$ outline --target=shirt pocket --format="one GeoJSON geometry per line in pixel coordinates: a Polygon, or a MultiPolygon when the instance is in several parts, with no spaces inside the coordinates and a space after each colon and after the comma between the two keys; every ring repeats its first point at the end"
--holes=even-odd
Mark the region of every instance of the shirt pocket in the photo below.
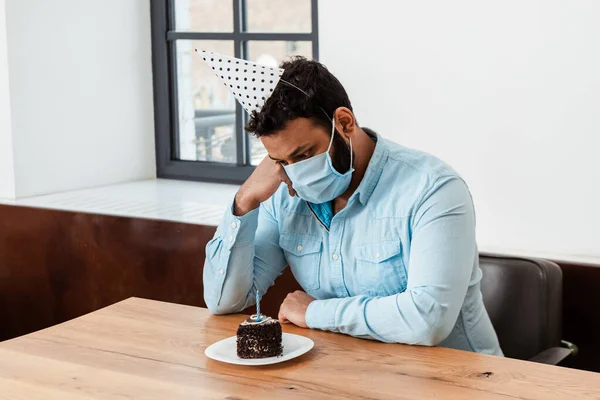
{"type": "Polygon", "coordinates": [[[279,243],[284,252],[287,261],[295,278],[302,287],[307,291],[312,290],[316,290],[320,288],[320,266],[321,256],[322,238],[316,236],[293,233],[281,233],[279,243]]]}
{"type": "Polygon", "coordinates": [[[371,296],[387,296],[403,292],[406,288],[407,280],[406,270],[402,258],[401,241],[398,239],[384,241],[364,244],[357,247],[355,252],[356,264],[356,276],[362,293],[371,296]]]}

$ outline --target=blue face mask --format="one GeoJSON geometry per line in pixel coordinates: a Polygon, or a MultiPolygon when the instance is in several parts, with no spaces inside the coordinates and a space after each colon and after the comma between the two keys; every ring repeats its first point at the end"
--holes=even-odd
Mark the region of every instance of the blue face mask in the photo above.
{"type": "Polygon", "coordinates": [[[353,171],[354,173],[353,163],[352,142],[350,138],[350,168],[346,173],[341,174],[333,168],[330,152],[332,145],[335,132],[335,124],[332,120],[332,131],[329,146],[326,152],[320,154],[299,162],[284,166],[285,171],[299,197],[314,204],[321,204],[332,200],[344,193],[350,185],[353,171]]]}

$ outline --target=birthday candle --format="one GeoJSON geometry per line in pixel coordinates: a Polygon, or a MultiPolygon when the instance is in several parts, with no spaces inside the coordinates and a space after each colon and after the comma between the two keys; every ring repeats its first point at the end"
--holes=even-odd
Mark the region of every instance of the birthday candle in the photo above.
{"type": "Polygon", "coordinates": [[[258,289],[256,292],[256,314],[257,316],[256,321],[261,321],[262,319],[260,311],[260,294],[258,289]]]}

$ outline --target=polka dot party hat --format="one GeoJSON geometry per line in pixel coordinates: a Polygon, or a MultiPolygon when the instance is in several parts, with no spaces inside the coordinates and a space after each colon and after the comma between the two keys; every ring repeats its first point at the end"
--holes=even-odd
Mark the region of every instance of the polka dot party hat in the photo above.
{"type": "Polygon", "coordinates": [[[279,81],[283,73],[283,69],[257,64],[246,60],[235,58],[201,50],[195,50],[211,68],[235,97],[248,113],[255,111],[260,111],[266,100],[272,93],[279,81]]]}

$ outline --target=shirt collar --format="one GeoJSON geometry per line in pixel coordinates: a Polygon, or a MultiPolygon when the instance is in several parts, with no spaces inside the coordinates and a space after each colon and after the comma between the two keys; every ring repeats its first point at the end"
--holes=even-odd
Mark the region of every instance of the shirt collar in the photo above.
{"type": "Polygon", "coordinates": [[[384,140],[375,132],[367,128],[362,128],[365,132],[376,140],[376,145],[362,180],[353,196],[355,195],[359,196],[360,202],[364,205],[366,205],[372,194],[381,176],[383,169],[388,157],[388,148],[385,140],[384,140]]]}

